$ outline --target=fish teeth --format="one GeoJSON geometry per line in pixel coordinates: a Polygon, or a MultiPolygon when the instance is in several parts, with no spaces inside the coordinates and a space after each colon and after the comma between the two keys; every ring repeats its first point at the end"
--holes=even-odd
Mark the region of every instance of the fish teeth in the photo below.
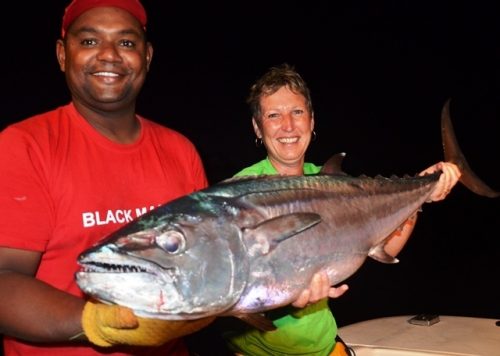
{"type": "Polygon", "coordinates": [[[98,262],[90,262],[84,266],[84,272],[105,272],[134,273],[145,273],[150,272],[145,268],[140,266],[134,265],[123,265],[106,263],[98,262]]]}

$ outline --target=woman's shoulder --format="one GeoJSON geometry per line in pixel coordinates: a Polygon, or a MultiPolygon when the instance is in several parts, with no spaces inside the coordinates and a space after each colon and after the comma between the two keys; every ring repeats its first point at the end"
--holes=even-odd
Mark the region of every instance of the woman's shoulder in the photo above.
{"type": "Polygon", "coordinates": [[[304,165],[304,174],[316,174],[320,172],[322,167],[323,166],[318,166],[314,164],[309,162],[305,162],[304,165]]]}
{"type": "Polygon", "coordinates": [[[272,174],[272,171],[270,174],[269,170],[269,166],[270,164],[267,158],[262,160],[244,168],[234,175],[235,176],[242,176],[255,175],[272,174]]]}

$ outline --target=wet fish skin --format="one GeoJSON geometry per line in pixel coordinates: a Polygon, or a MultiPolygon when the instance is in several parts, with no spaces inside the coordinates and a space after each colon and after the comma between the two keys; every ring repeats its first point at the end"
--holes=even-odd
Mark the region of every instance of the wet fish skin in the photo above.
{"type": "Polygon", "coordinates": [[[439,178],[439,174],[410,178],[357,177],[328,175],[301,177],[269,176],[231,180],[179,199],[156,209],[111,235],[106,241],[83,254],[79,261],[88,272],[77,272],[77,282],[85,292],[103,300],[128,306],[146,315],[177,319],[195,318],[216,314],[229,314],[254,313],[288,304],[306,287],[313,274],[322,269],[327,270],[332,285],[340,282],[354,273],[369,255],[381,261],[390,262],[395,261],[383,253],[383,240],[421,206],[439,178]],[[181,251],[168,250],[178,242],[181,251]]]}
{"type": "MultiPolygon", "coordinates": [[[[321,270],[327,271],[331,285],[340,283],[358,270],[368,256],[384,263],[394,263],[398,261],[383,252],[387,237],[410,216],[420,209],[439,179],[440,172],[420,177],[352,177],[341,173],[338,157],[324,165],[326,172],[313,176],[291,177],[277,176],[247,177],[228,180],[168,203],[146,214],[115,232],[102,242],[81,254],[78,260],[83,269],[76,274],[77,283],[84,292],[100,300],[130,307],[139,315],[165,319],[195,319],[211,315],[233,315],[241,318],[291,303],[308,284],[313,274],[321,270]]],[[[450,125],[445,118],[448,102],[443,110],[442,124],[446,158],[455,162],[462,168],[463,182],[479,194],[494,197],[499,195],[473,174],[460,151],[450,125]]]]}

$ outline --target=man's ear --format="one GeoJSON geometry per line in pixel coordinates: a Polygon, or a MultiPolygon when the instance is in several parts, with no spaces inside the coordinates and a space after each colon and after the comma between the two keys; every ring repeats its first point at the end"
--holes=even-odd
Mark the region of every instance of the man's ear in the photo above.
{"type": "Polygon", "coordinates": [[[146,55],[146,59],[147,65],[146,63],[147,68],[148,72],[149,70],[153,55],[153,47],[151,43],[149,41],[147,44],[146,55]]]}
{"type": "Polygon", "coordinates": [[[60,39],[56,41],[56,54],[60,69],[63,72],[65,72],[65,58],[66,56],[65,51],[65,47],[64,40],[60,39]]]}

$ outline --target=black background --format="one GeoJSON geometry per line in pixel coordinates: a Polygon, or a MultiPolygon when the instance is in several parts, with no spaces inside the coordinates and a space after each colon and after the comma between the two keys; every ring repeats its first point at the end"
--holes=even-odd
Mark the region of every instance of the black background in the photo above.
{"type": "MultiPolygon", "coordinates": [[[[321,165],[331,154],[342,151],[347,153],[343,168],[350,174],[412,175],[443,158],[440,137],[440,110],[446,99],[452,98],[451,114],[459,142],[472,168],[492,187],[500,190],[499,160],[500,156],[500,131],[498,79],[499,52],[498,17],[494,2],[468,1],[313,1],[292,3],[287,1],[180,2],[145,0],[149,15],[148,33],[155,49],[152,67],[138,104],[138,113],[186,134],[198,147],[211,182],[216,183],[265,156],[264,149],[256,148],[245,98],[251,83],[271,66],[286,62],[295,66],[310,86],[315,110],[317,139],[311,145],[307,160],[321,165]]],[[[370,260],[349,280],[350,290],[342,297],[330,302],[339,326],[376,317],[427,312],[442,314],[500,318],[500,291],[498,287],[500,255],[500,201],[476,196],[459,184],[444,202],[425,205],[416,228],[397,265],[386,265],[370,260]]],[[[67,103],[69,96],[55,57],[55,46],[66,1],[12,2],[2,21],[2,104],[0,108],[2,126],[67,103]]]]}

